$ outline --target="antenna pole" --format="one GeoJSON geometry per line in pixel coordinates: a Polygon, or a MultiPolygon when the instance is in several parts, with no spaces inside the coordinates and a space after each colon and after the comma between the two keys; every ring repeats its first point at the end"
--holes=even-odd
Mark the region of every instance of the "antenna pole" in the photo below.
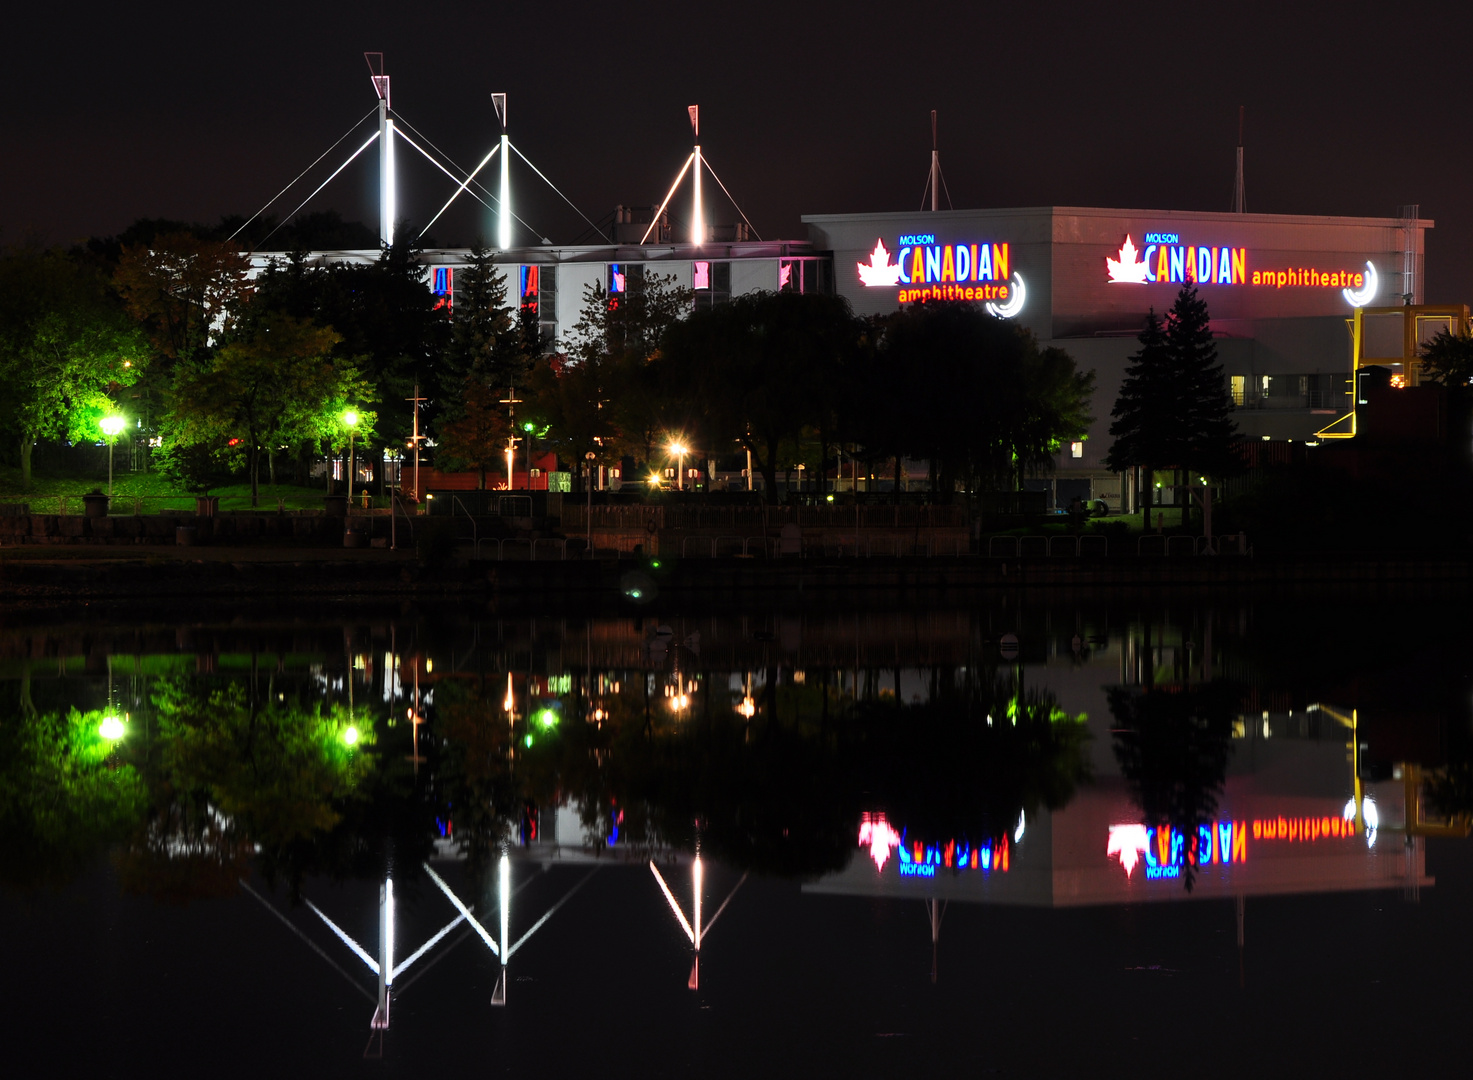
{"type": "Polygon", "coordinates": [[[493,103],[502,127],[499,149],[501,154],[500,169],[500,185],[498,231],[498,247],[503,250],[510,249],[512,238],[512,215],[509,170],[510,163],[509,140],[507,121],[507,95],[503,93],[492,94],[493,103]]]}
{"type": "Polygon", "coordinates": [[[937,111],[933,109],[931,113],[931,123],[933,134],[933,149],[931,159],[930,187],[931,191],[931,210],[934,212],[938,210],[939,168],[939,153],[937,135],[937,111]]]}
{"type": "Polygon", "coordinates": [[[1245,109],[1240,104],[1239,119],[1238,144],[1236,150],[1236,167],[1235,182],[1232,212],[1239,214],[1246,213],[1246,203],[1244,173],[1244,153],[1243,140],[1244,118],[1245,109]]]}
{"type": "Polygon", "coordinates": [[[698,246],[702,245],[706,240],[703,213],[702,188],[701,182],[702,162],[701,148],[699,140],[699,105],[690,105],[688,111],[695,141],[692,157],[693,171],[693,202],[692,243],[698,246]]]}

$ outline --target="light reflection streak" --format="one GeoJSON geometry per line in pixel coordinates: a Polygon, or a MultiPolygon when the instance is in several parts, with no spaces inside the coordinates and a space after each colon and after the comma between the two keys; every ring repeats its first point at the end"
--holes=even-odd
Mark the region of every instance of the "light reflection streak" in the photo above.
{"type": "Polygon", "coordinates": [[[679,907],[672,893],[652,859],[650,867],[681,927],[690,941],[694,944],[696,940],[695,934],[685,916],[679,907]]]}
{"type": "Polygon", "coordinates": [[[325,923],[332,931],[341,940],[377,975],[380,971],[380,964],[344,931],[338,926],[310,900],[304,900],[305,905],[325,923]]]}
{"type": "Polygon", "coordinates": [[[495,955],[500,955],[500,951],[494,939],[488,932],[433,869],[427,863],[422,866],[430,878],[442,891],[461,914],[471,925],[495,955]]]}

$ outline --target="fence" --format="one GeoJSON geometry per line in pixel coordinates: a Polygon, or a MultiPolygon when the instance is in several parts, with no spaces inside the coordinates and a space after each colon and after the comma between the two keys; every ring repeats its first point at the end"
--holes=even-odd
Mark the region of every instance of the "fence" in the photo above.
{"type": "MultiPolygon", "coordinates": [[[[592,506],[590,523],[594,529],[645,529],[651,521],[659,529],[726,529],[743,535],[756,528],[778,529],[789,523],[803,527],[840,529],[962,527],[968,522],[965,506],[958,505],[826,505],[817,507],[792,505],[772,506],[701,506],[665,504],[592,506]]],[[[561,525],[567,532],[577,532],[590,526],[589,508],[569,501],[561,509],[561,525]]]]}

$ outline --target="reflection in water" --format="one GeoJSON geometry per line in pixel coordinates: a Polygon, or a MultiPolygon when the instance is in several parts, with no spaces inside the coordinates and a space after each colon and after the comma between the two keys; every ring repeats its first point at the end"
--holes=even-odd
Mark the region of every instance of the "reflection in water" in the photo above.
{"type": "Polygon", "coordinates": [[[1112,832],[1111,846],[1119,846],[1128,874],[1133,860],[1125,851],[1159,852],[1159,862],[1153,856],[1151,868],[1171,877],[1180,876],[1187,891],[1191,892],[1198,861],[1231,861],[1234,851],[1231,840],[1232,824],[1227,822],[1227,842],[1218,843],[1219,828],[1214,823],[1229,758],[1236,695],[1224,684],[1216,683],[1192,688],[1148,689],[1117,687],[1108,691],[1109,708],[1116,725],[1113,731],[1114,753],[1146,819],[1155,825],[1156,841],[1135,831],[1127,839],[1112,832]]]}
{"type": "MultiPolygon", "coordinates": [[[[371,1030],[389,1030],[393,1001],[466,941],[496,968],[490,1004],[506,1006],[512,958],[607,865],[637,869],[649,903],[690,948],[689,990],[700,992],[703,948],[748,879],[797,878],[805,893],[924,901],[934,978],[949,901],[1056,908],[1220,897],[1235,900],[1241,946],[1245,896],[1429,885],[1421,836],[1467,834],[1469,739],[1431,738],[1455,751],[1451,761],[1421,751],[1406,732],[1427,721],[1458,731],[1467,715],[1428,708],[1396,727],[1373,671],[1291,676],[1259,657],[1252,633],[1208,612],[1160,622],[1048,610],[994,627],[986,614],[633,622],[387,620],[366,624],[196,626],[166,635],[152,629],[0,636],[0,670],[15,686],[0,722],[0,876],[12,888],[64,885],[110,853],[123,889],[177,903],[245,892],[374,1002],[371,1030]],[[578,874],[514,903],[554,865],[578,874]],[[363,883],[358,903],[324,891],[331,881],[363,883]]],[[[715,947],[742,955],[729,919],[715,947]]]]}

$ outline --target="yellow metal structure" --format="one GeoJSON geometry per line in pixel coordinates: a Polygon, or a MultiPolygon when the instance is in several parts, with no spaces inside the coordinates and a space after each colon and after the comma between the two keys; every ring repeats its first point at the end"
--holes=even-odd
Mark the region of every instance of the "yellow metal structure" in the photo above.
{"type": "Polygon", "coordinates": [[[1351,410],[1316,433],[1318,439],[1354,438],[1357,430],[1356,412],[1359,401],[1358,373],[1365,367],[1382,366],[1390,368],[1401,386],[1419,386],[1422,372],[1421,348],[1442,331],[1455,335],[1466,332],[1470,323],[1469,305],[1407,305],[1403,306],[1357,308],[1351,318],[1346,320],[1351,340],[1352,367],[1349,381],[1351,393],[1351,410]]]}

